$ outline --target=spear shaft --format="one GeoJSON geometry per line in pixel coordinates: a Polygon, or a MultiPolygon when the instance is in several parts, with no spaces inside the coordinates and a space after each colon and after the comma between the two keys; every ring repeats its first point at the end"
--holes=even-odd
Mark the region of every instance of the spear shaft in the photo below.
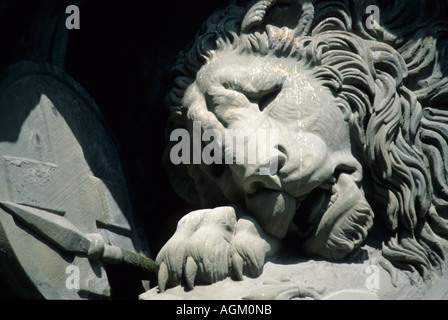
{"type": "Polygon", "coordinates": [[[79,253],[86,254],[89,260],[93,261],[99,259],[106,264],[123,264],[135,267],[139,269],[152,274],[156,274],[156,265],[153,260],[144,256],[116,246],[106,244],[102,235],[98,233],[93,233],[87,234],[82,232],[78,228],[65,218],[56,214],[40,209],[7,201],[0,201],[0,207],[26,225],[32,230],[64,251],[74,253],[79,253]]]}

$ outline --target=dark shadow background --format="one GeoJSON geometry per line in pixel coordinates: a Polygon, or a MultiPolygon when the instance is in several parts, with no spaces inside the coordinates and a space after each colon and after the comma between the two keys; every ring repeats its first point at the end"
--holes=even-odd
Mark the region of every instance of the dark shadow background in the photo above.
{"type": "MultiPolygon", "coordinates": [[[[169,185],[161,160],[165,142],[165,127],[167,113],[163,106],[165,87],[164,77],[169,70],[178,52],[186,47],[204,21],[213,11],[226,5],[228,0],[158,1],[135,0],[117,1],[95,0],[41,0],[37,1],[19,0],[0,0],[0,70],[11,64],[22,60],[49,63],[63,69],[86,89],[98,105],[117,142],[128,180],[128,188],[135,213],[144,224],[153,258],[175,230],[178,219],[193,208],[178,197],[169,185]],[[80,29],[67,31],[64,20],[70,15],[65,13],[65,8],[71,4],[79,5],[80,13],[80,29]]],[[[0,299],[15,297],[0,282],[0,299]]]]}
{"type": "Polygon", "coordinates": [[[106,121],[111,128],[117,140],[129,178],[129,188],[136,213],[142,217],[145,224],[152,252],[154,256],[174,230],[178,217],[190,210],[182,200],[175,195],[168,183],[161,160],[165,144],[165,128],[167,113],[163,106],[165,91],[164,77],[169,70],[178,52],[183,49],[193,37],[205,19],[227,0],[161,1],[157,4],[153,1],[132,0],[117,4],[99,0],[88,0],[79,6],[81,13],[81,29],[70,32],[65,63],[67,72],[80,83],[92,96],[100,108],[106,121]]]}

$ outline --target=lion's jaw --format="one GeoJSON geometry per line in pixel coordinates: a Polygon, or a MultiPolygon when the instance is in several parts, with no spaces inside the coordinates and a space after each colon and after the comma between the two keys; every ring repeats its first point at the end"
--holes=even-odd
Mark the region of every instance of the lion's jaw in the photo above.
{"type": "MultiPolygon", "coordinates": [[[[188,105],[188,118],[192,121],[200,121],[204,129],[217,129],[224,136],[227,130],[246,129],[276,131],[278,138],[274,145],[265,140],[257,141],[257,149],[268,150],[271,157],[276,157],[278,168],[274,174],[259,174],[266,159],[257,159],[256,164],[240,163],[227,164],[227,169],[220,171],[220,176],[212,176],[212,180],[219,186],[226,198],[232,201],[236,199],[244,201],[248,210],[257,220],[265,231],[278,238],[283,238],[291,231],[299,234],[305,251],[332,259],[341,259],[361,244],[373,223],[373,213],[363,195],[360,184],[362,174],[359,162],[353,157],[350,142],[350,129],[346,114],[338,107],[330,90],[319,83],[294,59],[279,58],[272,56],[262,57],[238,54],[230,50],[218,53],[201,68],[195,82],[184,96],[184,105],[188,105]]],[[[201,169],[210,176],[210,170],[202,165],[201,169]]],[[[227,154],[229,146],[223,145],[227,154]]],[[[235,157],[237,150],[230,150],[235,157]]]]}

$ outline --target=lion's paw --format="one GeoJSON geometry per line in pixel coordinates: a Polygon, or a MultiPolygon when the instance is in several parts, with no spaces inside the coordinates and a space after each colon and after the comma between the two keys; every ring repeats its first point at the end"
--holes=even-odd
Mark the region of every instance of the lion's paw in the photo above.
{"type": "Polygon", "coordinates": [[[280,242],[274,238],[269,236],[263,231],[252,217],[246,216],[239,219],[236,226],[236,231],[229,250],[229,255],[233,272],[233,276],[242,281],[244,275],[251,277],[256,277],[260,275],[263,269],[265,259],[275,252],[280,242]]]}
{"type": "Polygon", "coordinates": [[[159,266],[158,281],[159,288],[162,293],[167,286],[175,286],[180,284],[184,278],[187,285],[191,290],[196,283],[214,283],[231,276],[241,280],[243,275],[256,276],[261,273],[266,257],[275,246],[276,241],[264,234],[254,220],[248,217],[243,217],[237,220],[237,215],[234,208],[229,206],[191,212],[179,221],[176,232],[161,250],[156,259],[159,266]]]}

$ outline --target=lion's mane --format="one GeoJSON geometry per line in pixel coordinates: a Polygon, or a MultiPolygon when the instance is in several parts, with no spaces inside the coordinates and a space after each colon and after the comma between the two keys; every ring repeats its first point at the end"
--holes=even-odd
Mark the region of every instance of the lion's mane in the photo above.
{"type": "MultiPolygon", "coordinates": [[[[332,90],[338,101],[338,107],[350,111],[351,138],[360,151],[357,155],[364,167],[365,193],[377,217],[375,222],[385,227],[382,255],[398,267],[417,272],[424,277],[429,277],[432,271],[442,268],[445,257],[444,241],[448,238],[448,60],[448,24],[441,19],[448,11],[441,1],[377,1],[376,5],[380,8],[380,25],[371,30],[366,27],[366,8],[372,1],[287,1],[261,0],[246,6],[242,1],[234,3],[211,16],[188,49],[179,58],[170,75],[171,90],[167,96],[167,103],[171,113],[170,124],[172,128],[185,127],[188,120],[187,111],[182,102],[185,91],[194,81],[198,71],[218,50],[236,50],[242,54],[269,55],[294,58],[303,63],[321,83],[332,90]]],[[[188,175],[186,167],[182,179],[177,167],[173,181],[178,192],[189,200],[199,199],[195,193],[195,187],[188,175]]]]}

